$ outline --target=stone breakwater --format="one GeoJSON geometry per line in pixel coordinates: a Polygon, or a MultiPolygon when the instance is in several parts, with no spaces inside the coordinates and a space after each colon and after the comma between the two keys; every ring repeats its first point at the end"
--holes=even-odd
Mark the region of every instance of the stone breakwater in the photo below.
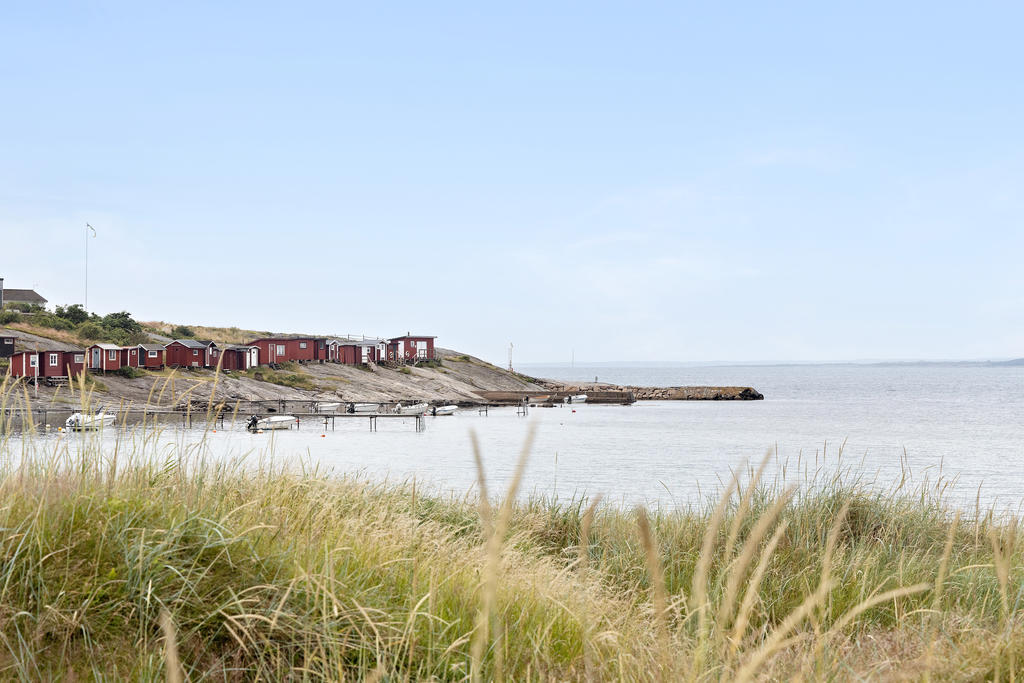
{"type": "Polygon", "coordinates": [[[750,387],[683,386],[678,387],[624,387],[628,390],[632,391],[638,400],[764,400],[763,394],[750,387]]]}
{"type": "Polygon", "coordinates": [[[717,401],[728,400],[733,401],[764,400],[764,395],[752,387],[730,386],[689,386],[659,387],[625,386],[603,383],[589,383],[569,384],[551,380],[535,380],[547,389],[569,394],[581,393],[620,392],[628,392],[637,400],[704,400],[717,401]]]}

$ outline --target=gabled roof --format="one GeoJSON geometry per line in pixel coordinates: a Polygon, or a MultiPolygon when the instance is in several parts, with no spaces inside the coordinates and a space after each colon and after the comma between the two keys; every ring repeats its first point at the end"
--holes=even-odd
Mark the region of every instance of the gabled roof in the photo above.
{"type": "Polygon", "coordinates": [[[207,344],[196,340],[190,339],[176,339],[169,343],[177,343],[187,348],[196,349],[203,349],[207,348],[207,344]]]}
{"type": "Polygon", "coordinates": [[[224,350],[242,350],[247,351],[253,349],[258,349],[259,347],[254,345],[236,344],[224,346],[224,350]]]}
{"type": "Polygon", "coordinates": [[[105,343],[95,343],[88,348],[98,347],[105,350],[121,350],[122,347],[113,344],[105,343]]]}
{"type": "Polygon", "coordinates": [[[401,335],[390,338],[391,341],[403,339],[435,339],[438,337],[431,335],[415,335],[407,333],[406,335],[401,335]]]}
{"type": "Polygon", "coordinates": [[[147,351],[161,351],[165,349],[164,345],[160,344],[139,344],[138,346],[147,351]]]}
{"type": "Polygon", "coordinates": [[[375,346],[380,343],[382,343],[382,340],[362,340],[358,341],[354,340],[340,342],[340,345],[345,346],[356,346],[361,347],[365,346],[370,347],[375,346]]]}
{"type": "Polygon", "coordinates": [[[48,301],[32,289],[18,289],[4,288],[2,298],[5,303],[12,302],[45,305],[48,301]]]}
{"type": "Polygon", "coordinates": [[[305,341],[326,340],[326,338],[321,336],[307,335],[284,335],[280,336],[271,336],[261,337],[254,339],[249,342],[250,345],[262,341],[305,341]]]}

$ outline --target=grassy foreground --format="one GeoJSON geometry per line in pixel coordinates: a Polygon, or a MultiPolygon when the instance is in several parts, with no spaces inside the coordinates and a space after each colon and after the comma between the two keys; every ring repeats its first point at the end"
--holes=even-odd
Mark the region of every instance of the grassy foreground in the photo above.
{"type": "Polygon", "coordinates": [[[881,494],[847,475],[821,480],[812,475],[799,490],[764,481],[755,470],[734,481],[720,498],[691,510],[646,513],[585,501],[522,500],[514,494],[463,500],[306,469],[289,470],[254,462],[217,463],[205,457],[203,444],[168,448],[155,429],[123,430],[115,448],[92,435],[0,434],[0,677],[21,679],[244,680],[254,679],[371,680],[694,680],[926,678],[937,680],[1010,680],[1024,661],[1018,521],[976,511],[962,519],[943,502],[943,483],[898,484],[881,494]]]}

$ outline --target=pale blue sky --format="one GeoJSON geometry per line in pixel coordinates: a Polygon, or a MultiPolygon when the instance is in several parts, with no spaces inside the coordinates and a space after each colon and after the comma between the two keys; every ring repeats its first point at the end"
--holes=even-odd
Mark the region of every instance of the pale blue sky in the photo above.
{"type": "Polygon", "coordinates": [[[90,307],[102,313],[127,309],[139,318],[281,330],[390,335],[409,331],[439,335],[439,343],[504,363],[510,340],[524,361],[613,360],[802,360],[1024,356],[1024,90],[1021,4],[795,3],[713,4],[508,3],[497,9],[478,3],[232,3],[86,3],[6,4],[0,24],[0,272],[10,287],[35,286],[54,303],[82,301],[84,222],[99,232],[90,245],[90,307]]]}

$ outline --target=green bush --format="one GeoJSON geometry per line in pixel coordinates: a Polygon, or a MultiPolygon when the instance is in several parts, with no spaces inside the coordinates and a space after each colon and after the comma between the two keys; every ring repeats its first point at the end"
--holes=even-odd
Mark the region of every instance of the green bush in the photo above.
{"type": "Polygon", "coordinates": [[[57,306],[55,310],[55,315],[68,321],[74,325],[78,325],[90,320],[90,315],[79,303],[67,306],[57,306]]]}
{"type": "Polygon", "coordinates": [[[0,324],[5,324],[16,323],[21,321],[21,316],[16,312],[8,310],[2,310],[0,313],[0,324]]]}
{"type": "Polygon", "coordinates": [[[53,314],[44,311],[30,314],[27,321],[35,325],[52,329],[68,331],[74,329],[74,325],[68,320],[53,314]]]}
{"type": "Polygon", "coordinates": [[[97,323],[91,322],[85,322],[77,327],[75,333],[80,339],[88,341],[98,340],[104,337],[104,331],[97,323]]]}
{"type": "Polygon", "coordinates": [[[175,339],[179,339],[194,338],[195,334],[194,330],[184,325],[177,325],[172,328],[171,333],[171,337],[175,339]]]}
{"type": "Polygon", "coordinates": [[[404,366],[399,369],[400,373],[404,375],[412,375],[412,374],[411,370],[407,367],[404,366]]]}
{"type": "Polygon", "coordinates": [[[113,374],[129,379],[133,379],[145,376],[146,373],[140,369],[128,366],[124,366],[113,372],[113,374]]]}

